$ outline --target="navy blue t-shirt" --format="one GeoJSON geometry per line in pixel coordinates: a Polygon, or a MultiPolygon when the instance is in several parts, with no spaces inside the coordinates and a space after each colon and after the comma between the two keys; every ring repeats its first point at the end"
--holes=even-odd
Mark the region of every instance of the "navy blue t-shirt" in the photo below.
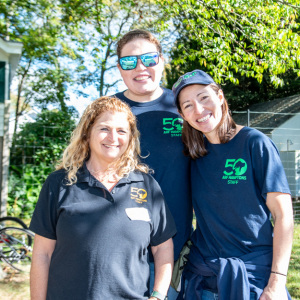
{"type": "Polygon", "coordinates": [[[131,172],[127,178],[122,178],[110,193],[96,178],[91,175],[85,165],[77,174],[78,181],[71,186],[66,184],[65,178],[66,174],[64,170],[56,171],[49,176],[44,184],[30,224],[30,229],[37,234],[47,238],[56,240],[55,248],[51,258],[48,281],[47,300],[68,299],[72,300],[125,299],[145,299],[149,298],[148,284],[149,276],[148,245],[156,246],[170,239],[176,232],[175,223],[164,201],[160,187],[150,175],[138,172],[131,172]]]}
{"type": "Polygon", "coordinates": [[[183,246],[190,236],[192,232],[192,219],[193,215],[191,199],[190,184],[190,160],[183,155],[183,144],[181,140],[182,125],[183,121],[176,108],[172,91],[164,88],[162,96],[155,100],[147,102],[136,102],[131,100],[124,96],[124,92],[117,93],[115,96],[127,103],[131,107],[132,111],[137,118],[137,122],[138,128],[141,134],[140,138],[141,142],[141,150],[143,158],[143,162],[150,166],[154,171],[153,177],[157,180],[161,188],[167,203],[176,223],[177,233],[173,239],[174,243],[174,256],[176,261],[183,246]]]}
{"type": "Polygon", "coordinates": [[[239,257],[245,254],[261,250],[272,250],[272,243],[273,227],[270,220],[270,212],[266,205],[266,194],[271,192],[290,193],[287,181],[277,148],[267,136],[255,129],[243,127],[232,140],[225,144],[212,144],[205,140],[208,154],[192,162],[192,191],[193,203],[197,220],[197,227],[192,237],[193,245],[190,255],[190,259],[199,252],[205,258],[218,258],[239,257]]]}

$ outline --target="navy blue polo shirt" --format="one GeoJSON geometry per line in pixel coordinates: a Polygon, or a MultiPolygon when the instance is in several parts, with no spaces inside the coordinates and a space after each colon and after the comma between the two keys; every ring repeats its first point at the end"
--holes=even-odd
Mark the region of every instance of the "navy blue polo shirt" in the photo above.
{"type": "Polygon", "coordinates": [[[183,120],[178,112],[174,103],[174,99],[172,91],[168,89],[163,89],[163,93],[158,99],[147,102],[136,102],[131,100],[124,96],[124,92],[117,93],[115,96],[127,103],[131,108],[132,112],[136,115],[138,128],[141,134],[140,138],[141,144],[141,153],[143,157],[142,161],[148,165],[154,172],[153,176],[159,184],[162,190],[165,199],[176,223],[177,233],[173,239],[174,243],[174,256],[176,261],[182,248],[185,243],[189,238],[192,232],[192,224],[193,214],[191,197],[190,178],[190,158],[183,156],[183,144],[181,138],[183,120]]]}
{"type": "Polygon", "coordinates": [[[44,184],[30,224],[30,229],[37,234],[47,238],[56,240],[56,245],[50,262],[47,296],[49,300],[66,299],[79,300],[110,299],[147,299],[149,295],[147,288],[149,276],[149,266],[147,260],[149,244],[153,246],[159,245],[173,236],[176,232],[174,221],[164,201],[160,187],[150,175],[139,172],[131,172],[127,178],[122,178],[110,193],[96,178],[91,175],[85,166],[79,170],[77,184],[66,185],[65,170],[57,170],[49,176],[44,184]]]}

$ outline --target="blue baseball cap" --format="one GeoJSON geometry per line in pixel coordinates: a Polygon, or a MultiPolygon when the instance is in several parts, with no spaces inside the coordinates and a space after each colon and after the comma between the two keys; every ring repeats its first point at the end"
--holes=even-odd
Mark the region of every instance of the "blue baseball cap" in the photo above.
{"type": "Polygon", "coordinates": [[[208,75],[208,74],[201,70],[196,69],[196,70],[187,73],[179,77],[179,78],[175,84],[173,85],[172,90],[174,95],[174,99],[177,106],[179,109],[178,96],[181,90],[185,87],[189,85],[198,84],[207,85],[212,83],[216,84],[212,77],[208,75]]]}

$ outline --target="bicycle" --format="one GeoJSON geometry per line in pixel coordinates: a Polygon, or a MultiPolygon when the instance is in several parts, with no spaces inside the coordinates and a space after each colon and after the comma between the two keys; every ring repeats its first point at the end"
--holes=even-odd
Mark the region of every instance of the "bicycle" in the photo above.
{"type": "Polygon", "coordinates": [[[34,234],[27,228],[26,224],[19,219],[14,217],[5,217],[0,219],[0,259],[16,270],[20,272],[29,272],[30,268],[32,253],[32,246],[34,234]],[[19,226],[20,227],[11,226],[13,225],[19,226]],[[6,226],[8,223],[9,227],[6,226]]]}
{"type": "Polygon", "coordinates": [[[27,225],[20,219],[16,217],[7,216],[5,217],[1,217],[0,220],[0,229],[4,228],[5,227],[16,227],[21,228],[28,229],[27,225]]]}
{"type": "MultiPolygon", "coordinates": [[[[8,216],[4,217],[1,217],[0,220],[0,229],[8,227],[14,227],[28,229],[27,225],[20,219],[16,217],[8,216]]],[[[32,238],[29,234],[28,236],[28,240],[27,244],[30,245],[32,244],[32,238]]]]}

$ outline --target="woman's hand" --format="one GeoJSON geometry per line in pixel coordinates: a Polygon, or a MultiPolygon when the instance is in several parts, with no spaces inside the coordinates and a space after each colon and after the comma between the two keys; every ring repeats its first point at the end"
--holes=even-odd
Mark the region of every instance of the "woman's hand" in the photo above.
{"type": "Polygon", "coordinates": [[[271,274],[268,285],[265,288],[260,298],[260,300],[286,300],[288,299],[286,290],[285,286],[286,282],[286,277],[285,277],[281,275],[271,273],[271,274]]]}

